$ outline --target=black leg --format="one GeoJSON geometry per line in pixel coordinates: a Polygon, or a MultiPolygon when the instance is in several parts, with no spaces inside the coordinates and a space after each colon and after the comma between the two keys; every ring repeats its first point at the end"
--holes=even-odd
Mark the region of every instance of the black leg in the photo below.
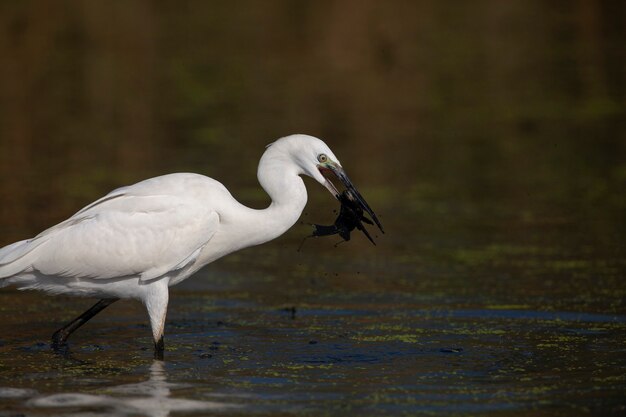
{"type": "Polygon", "coordinates": [[[56,349],[65,343],[70,335],[76,330],[101,311],[119,299],[117,298],[111,298],[107,299],[101,299],[96,304],[76,318],[65,326],[55,332],[52,337],[52,346],[56,349]]]}
{"type": "Polygon", "coordinates": [[[161,360],[165,359],[164,358],[164,339],[162,335],[159,340],[159,341],[154,343],[154,359],[161,360]]]}

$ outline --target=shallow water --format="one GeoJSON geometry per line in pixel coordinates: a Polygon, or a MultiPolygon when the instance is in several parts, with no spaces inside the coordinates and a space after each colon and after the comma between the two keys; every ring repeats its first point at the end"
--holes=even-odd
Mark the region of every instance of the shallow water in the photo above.
{"type": "Polygon", "coordinates": [[[66,352],[52,353],[47,337],[61,324],[88,306],[87,301],[7,291],[0,293],[3,317],[0,353],[3,410],[33,415],[55,413],[66,415],[183,415],[187,413],[239,415],[303,415],[466,414],[526,415],[621,414],[624,405],[626,315],[623,308],[622,260],[563,260],[566,248],[516,245],[484,247],[471,240],[463,244],[463,251],[432,247],[417,257],[390,250],[385,236],[374,249],[362,238],[333,249],[328,240],[318,239],[306,243],[302,252],[295,252],[300,240],[296,232],[292,234],[268,249],[251,249],[217,263],[173,290],[166,329],[166,361],[152,361],[151,341],[143,308],[134,302],[116,303],[74,335],[66,352]]]}
{"type": "Polygon", "coordinates": [[[375,247],[357,233],[340,246],[336,237],[309,239],[297,250],[313,223],[332,223],[337,205],[320,186],[308,181],[310,200],[300,223],[278,240],[221,259],[172,290],[166,328],[166,361],[153,361],[147,317],[142,305],[131,301],[117,302],[72,336],[67,350],[52,352],[49,335],[95,301],[0,290],[0,415],[152,415],[474,415],[519,416],[622,415],[626,410],[626,168],[623,6],[614,3],[497,1],[451,7],[440,2],[361,2],[357,8],[341,2],[234,6],[198,3],[184,8],[133,1],[129,7],[67,2],[66,7],[47,9],[44,2],[12,2],[0,4],[1,54],[7,58],[0,69],[0,245],[30,237],[117,186],[171,171],[196,171],[218,178],[244,203],[260,208],[268,203],[255,181],[256,162],[267,142],[297,130],[318,135],[327,140],[384,225],[386,234],[374,233],[375,247]]]}

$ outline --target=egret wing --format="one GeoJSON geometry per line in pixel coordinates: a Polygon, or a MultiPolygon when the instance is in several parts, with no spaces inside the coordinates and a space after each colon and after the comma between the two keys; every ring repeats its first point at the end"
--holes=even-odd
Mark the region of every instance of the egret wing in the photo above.
{"type": "Polygon", "coordinates": [[[24,262],[18,262],[46,241],[57,232],[65,229],[92,217],[85,215],[85,212],[95,207],[113,199],[125,196],[125,190],[129,187],[123,187],[115,190],[85,207],[68,219],[60,223],[45,230],[33,238],[17,242],[6,246],[0,249],[0,276],[12,275],[4,270],[9,269],[14,269],[24,262]]]}
{"type": "Polygon", "coordinates": [[[46,275],[79,278],[83,277],[101,279],[134,276],[139,276],[143,281],[156,278],[170,271],[183,268],[196,260],[199,253],[217,231],[219,224],[219,214],[194,198],[168,195],[126,195],[122,192],[119,196],[112,193],[82,210],[66,221],[44,232],[31,241],[35,247],[22,256],[22,260],[27,260],[33,268],[46,275]]]}

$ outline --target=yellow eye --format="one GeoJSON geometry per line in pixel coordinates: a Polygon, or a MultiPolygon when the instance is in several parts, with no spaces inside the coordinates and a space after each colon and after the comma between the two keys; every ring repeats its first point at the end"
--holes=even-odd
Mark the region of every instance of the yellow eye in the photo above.
{"type": "Polygon", "coordinates": [[[324,163],[328,161],[328,158],[326,154],[322,154],[318,155],[318,160],[320,163],[324,163]]]}

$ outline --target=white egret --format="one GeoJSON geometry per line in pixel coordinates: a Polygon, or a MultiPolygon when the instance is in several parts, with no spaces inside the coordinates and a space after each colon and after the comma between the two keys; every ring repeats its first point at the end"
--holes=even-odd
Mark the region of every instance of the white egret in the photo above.
{"type": "Polygon", "coordinates": [[[209,263],[237,250],[266,242],[283,234],[298,220],[307,201],[307,194],[301,175],[308,175],[323,185],[336,197],[340,195],[332,180],[337,178],[356,196],[357,202],[383,230],[374,213],[351,183],[334,154],[322,140],[308,135],[293,135],[280,139],[268,146],[259,163],[257,176],[261,185],[271,198],[271,204],[264,210],[251,209],[239,203],[221,183],[205,176],[191,173],[177,173],[151,178],[129,186],[119,188],[80,210],[70,218],[46,230],[33,238],[14,243],[0,249],[0,287],[13,284],[19,288],[41,290],[50,293],[101,298],[94,306],[53,335],[53,346],[64,344],[71,333],[111,303],[123,298],[138,299],[147,307],[157,357],[162,357],[164,326],[168,301],[168,288],[184,280],[209,263]]]}

